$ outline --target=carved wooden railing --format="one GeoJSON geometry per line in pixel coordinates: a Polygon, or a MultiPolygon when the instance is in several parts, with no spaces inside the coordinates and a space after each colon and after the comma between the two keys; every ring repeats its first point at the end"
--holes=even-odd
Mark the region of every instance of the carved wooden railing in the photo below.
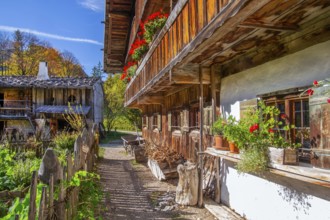
{"type": "MultiPolygon", "coordinates": [[[[231,15],[227,15],[234,12],[236,5],[243,4],[241,0],[179,0],[169,17],[165,25],[151,45],[148,52],[137,69],[135,76],[127,87],[125,96],[126,106],[129,106],[141,93],[144,88],[151,85],[172,68],[184,56],[180,56],[182,53],[187,54],[193,50],[196,45],[200,43],[201,38],[209,37],[210,33],[207,33],[210,25],[220,21],[215,19],[223,14],[226,19],[231,15]],[[230,7],[230,13],[226,13],[228,7],[230,7]]],[[[221,24],[217,24],[219,27],[221,24]]]]}

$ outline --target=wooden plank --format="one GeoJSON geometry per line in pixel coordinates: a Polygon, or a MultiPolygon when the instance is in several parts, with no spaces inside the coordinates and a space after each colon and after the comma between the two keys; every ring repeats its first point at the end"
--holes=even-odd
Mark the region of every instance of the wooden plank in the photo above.
{"type": "Polygon", "coordinates": [[[216,0],[207,0],[207,22],[209,23],[214,17],[216,13],[217,8],[216,7],[216,0]]]}
{"type": "Polygon", "coordinates": [[[207,210],[214,215],[217,219],[226,220],[242,220],[245,219],[239,216],[239,215],[235,213],[227,207],[226,207],[223,205],[217,203],[210,199],[205,199],[204,201],[204,205],[207,210]]]}
{"type": "MultiPolygon", "coordinates": [[[[204,124],[203,119],[203,108],[204,104],[203,93],[203,88],[202,79],[203,73],[202,66],[200,66],[199,71],[200,88],[199,93],[199,109],[201,110],[200,113],[200,126],[199,135],[200,133],[199,142],[199,152],[203,152],[203,128],[204,124]]],[[[203,206],[203,155],[201,154],[200,153],[198,162],[199,164],[199,179],[198,198],[198,206],[201,207],[203,206]]]]}
{"type": "Polygon", "coordinates": [[[220,180],[221,182],[220,176],[221,170],[220,163],[221,165],[220,161],[220,158],[216,158],[215,161],[216,159],[216,174],[215,172],[216,178],[215,195],[215,201],[218,203],[220,203],[221,199],[221,184],[220,180]]]}
{"type": "Polygon", "coordinates": [[[190,30],[189,28],[190,35],[190,39],[191,41],[194,37],[195,39],[197,28],[198,28],[198,24],[196,8],[196,0],[191,0],[189,3],[189,22],[190,30]]]}
{"type": "Polygon", "coordinates": [[[204,9],[205,5],[204,4],[204,0],[197,0],[197,4],[198,4],[197,8],[198,22],[198,32],[200,32],[204,26],[204,9]]]}
{"type": "Polygon", "coordinates": [[[183,45],[187,45],[188,44],[190,39],[189,38],[190,33],[189,28],[190,27],[189,20],[189,4],[187,4],[184,8],[182,12],[183,29],[183,45]]]}
{"type": "Polygon", "coordinates": [[[37,171],[33,171],[32,176],[30,188],[30,198],[28,219],[32,219],[34,220],[36,217],[36,202],[37,184],[37,171]]]}

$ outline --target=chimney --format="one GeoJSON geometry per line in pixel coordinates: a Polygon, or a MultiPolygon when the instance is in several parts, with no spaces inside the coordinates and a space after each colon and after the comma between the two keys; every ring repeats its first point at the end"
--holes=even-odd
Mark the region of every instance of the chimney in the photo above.
{"type": "Polygon", "coordinates": [[[48,71],[47,62],[40,62],[39,65],[39,71],[37,76],[37,80],[48,80],[49,78],[48,71]]]}

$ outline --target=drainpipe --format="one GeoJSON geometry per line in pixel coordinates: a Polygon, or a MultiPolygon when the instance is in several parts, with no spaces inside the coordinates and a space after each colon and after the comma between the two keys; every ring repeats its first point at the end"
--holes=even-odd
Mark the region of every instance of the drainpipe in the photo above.
{"type": "Polygon", "coordinates": [[[203,118],[204,118],[203,113],[203,88],[202,75],[203,75],[202,71],[202,67],[200,64],[199,68],[199,72],[200,90],[199,106],[200,110],[200,131],[199,150],[199,155],[198,153],[199,159],[199,181],[198,200],[198,206],[201,207],[203,206],[203,125],[204,127],[203,118]]]}

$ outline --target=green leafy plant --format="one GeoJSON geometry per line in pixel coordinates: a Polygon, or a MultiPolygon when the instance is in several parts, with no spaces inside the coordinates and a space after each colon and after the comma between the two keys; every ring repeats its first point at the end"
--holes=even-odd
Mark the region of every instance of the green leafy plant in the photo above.
{"type": "Polygon", "coordinates": [[[242,155],[241,159],[238,163],[238,170],[241,172],[259,172],[267,170],[268,160],[269,162],[268,153],[268,147],[286,148],[291,147],[299,147],[299,144],[292,143],[289,133],[287,141],[280,133],[280,129],[290,132],[290,129],[295,128],[289,122],[287,116],[280,115],[280,111],[274,106],[266,106],[264,102],[260,101],[257,109],[250,109],[244,117],[238,122],[239,132],[239,138],[237,144],[242,151],[242,155]],[[278,116],[285,120],[284,125],[282,121],[278,120],[278,116]]]}
{"type": "Polygon", "coordinates": [[[223,135],[223,133],[225,125],[225,120],[221,117],[220,117],[213,123],[212,128],[211,127],[213,133],[219,135],[223,135]]]}
{"type": "Polygon", "coordinates": [[[77,171],[69,183],[69,187],[79,187],[79,195],[78,214],[75,219],[96,219],[97,215],[96,211],[99,207],[99,204],[102,198],[102,192],[100,186],[100,182],[99,184],[100,177],[98,174],[86,172],[87,171],[77,171]]]}
{"type": "Polygon", "coordinates": [[[78,134],[79,133],[73,132],[63,131],[55,136],[54,141],[55,144],[57,148],[64,149],[64,150],[66,149],[71,152],[75,151],[74,150],[74,145],[76,138],[77,140],[78,134]]]}
{"type": "Polygon", "coordinates": [[[239,144],[241,140],[240,137],[240,132],[241,134],[240,128],[236,119],[234,116],[230,115],[227,120],[223,129],[223,133],[225,138],[230,142],[234,143],[237,145],[239,144]]]}

